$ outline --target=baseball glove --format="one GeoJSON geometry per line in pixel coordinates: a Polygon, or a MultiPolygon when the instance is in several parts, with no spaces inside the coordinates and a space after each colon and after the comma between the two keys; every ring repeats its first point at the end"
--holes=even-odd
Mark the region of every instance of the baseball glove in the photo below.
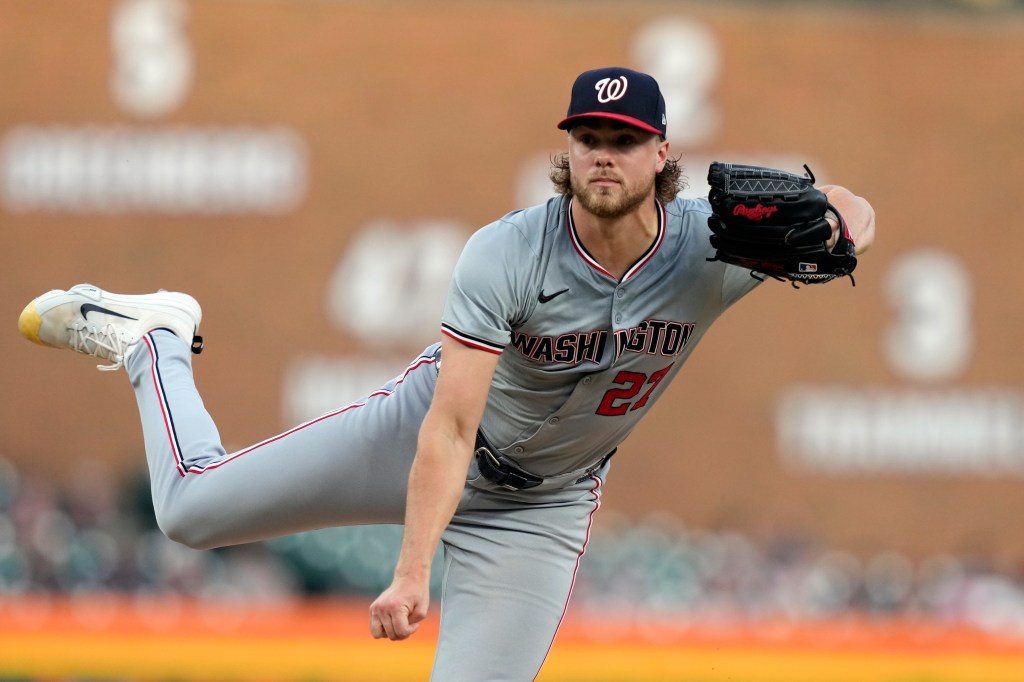
{"type": "Polygon", "coordinates": [[[748,268],[756,278],[757,273],[794,283],[823,283],[839,277],[850,276],[857,264],[854,246],[844,221],[822,191],[815,187],[813,173],[805,165],[806,175],[802,176],[771,168],[715,162],[710,165],[708,178],[712,211],[707,223],[712,231],[710,240],[717,253],[713,259],[748,268]],[[826,243],[832,238],[832,227],[826,219],[829,214],[840,224],[836,242],[830,249],[826,243]]]}

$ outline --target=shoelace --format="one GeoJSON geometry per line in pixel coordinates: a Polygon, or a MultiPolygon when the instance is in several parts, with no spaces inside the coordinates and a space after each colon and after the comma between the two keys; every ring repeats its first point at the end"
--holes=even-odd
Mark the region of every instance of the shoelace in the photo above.
{"type": "Polygon", "coordinates": [[[109,324],[103,327],[91,326],[79,321],[69,328],[69,343],[74,350],[92,356],[112,360],[112,365],[96,365],[100,371],[113,371],[122,367],[127,352],[137,339],[131,334],[122,328],[109,324]]]}

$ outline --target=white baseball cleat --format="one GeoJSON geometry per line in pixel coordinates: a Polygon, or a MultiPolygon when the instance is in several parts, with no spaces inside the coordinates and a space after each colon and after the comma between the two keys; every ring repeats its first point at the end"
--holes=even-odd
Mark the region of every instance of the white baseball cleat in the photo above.
{"type": "Polygon", "coordinates": [[[167,329],[192,345],[192,352],[199,353],[202,349],[202,339],[196,335],[202,315],[199,303],[187,294],[162,291],[144,295],[122,295],[109,293],[89,284],[79,284],[67,291],[52,290],[31,301],[19,316],[19,330],[24,337],[40,345],[66,349],[112,361],[111,365],[98,365],[99,370],[115,370],[121,367],[137,346],[139,339],[149,331],[160,328],[167,329]]]}

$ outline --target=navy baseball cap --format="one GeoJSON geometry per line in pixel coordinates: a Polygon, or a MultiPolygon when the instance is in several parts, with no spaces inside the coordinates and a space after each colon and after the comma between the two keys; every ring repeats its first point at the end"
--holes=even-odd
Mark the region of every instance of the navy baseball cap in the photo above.
{"type": "Polygon", "coordinates": [[[622,67],[608,67],[584,72],[575,80],[566,117],[557,124],[559,129],[570,129],[578,119],[594,117],[618,120],[643,130],[665,136],[667,122],[665,110],[665,102],[656,80],[649,75],[622,67]]]}

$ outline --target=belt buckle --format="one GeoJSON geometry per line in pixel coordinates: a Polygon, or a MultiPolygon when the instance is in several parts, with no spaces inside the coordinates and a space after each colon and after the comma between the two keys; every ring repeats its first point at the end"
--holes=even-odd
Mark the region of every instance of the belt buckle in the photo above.
{"type": "Polygon", "coordinates": [[[486,465],[489,471],[484,472],[485,478],[500,486],[510,490],[516,490],[518,489],[508,483],[509,473],[503,466],[500,461],[488,447],[479,447],[475,450],[475,454],[479,459],[486,458],[486,465]],[[496,475],[496,479],[492,479],[488,474],[496,475]]]}
{"type": "Polygon", "coordinates": [[[491,466],[500,472],[505,473],[502,471],[503,465],[488,447],[478,447],[475,452],[478,457],[482,455],[488,459],[491,466]]]}

